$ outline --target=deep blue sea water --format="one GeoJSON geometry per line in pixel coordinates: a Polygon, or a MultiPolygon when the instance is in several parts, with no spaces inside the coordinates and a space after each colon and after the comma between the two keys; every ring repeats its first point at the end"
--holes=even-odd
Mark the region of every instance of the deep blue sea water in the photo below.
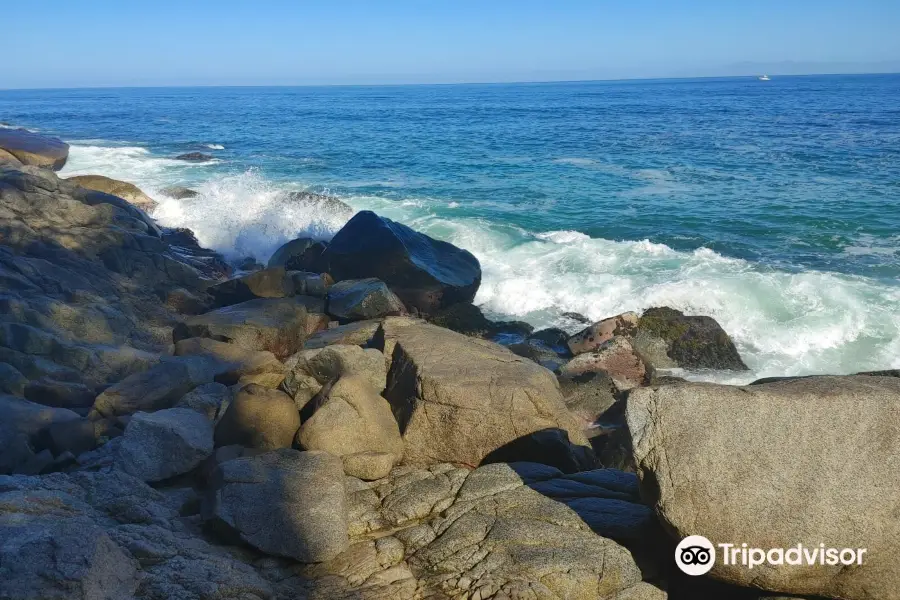
{"type": "Polygon", "coordinates": [[[745,375],[695,373],[690,376],[740,382],[766,375],[852,372],[900,365],[900,75],[713,79],[534,84],[270,88],[121,89],[0,91],[0,121],[60,136],[72,144],[70,160],[62,175],[96,173],[134,182],[161,202],[154,216],[164,224],[192,227],[201,242],[234,257],[252,255],[263,261],[284,241],[305,233],[327,238],[343,224],[343,216],[308,212],[291,204],[283,192],[303,188],[339,194],[356,209],[368,208],[471,250],[482,262],[485,277],[477,302],[494,315],[577,329],[562,313],[575,310],[595,319],[661,304],[716,317],[732,335],[753,372],[745,375]],[[171,184],[189,185],[203,194],[192,201],[167,198],[160,190],[171,184]],[[216,160],[197,165],[173,159],[189,150],[210,153],[216,160]]]}

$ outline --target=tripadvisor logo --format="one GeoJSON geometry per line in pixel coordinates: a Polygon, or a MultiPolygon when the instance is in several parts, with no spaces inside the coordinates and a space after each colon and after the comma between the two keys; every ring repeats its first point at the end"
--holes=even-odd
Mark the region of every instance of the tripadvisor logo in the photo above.
{"type": "Polygon", "coordinates": [[[750,570],[762,565],[779,566],[777,565],[810,566],[862,565],[866,549],[842,548],[826,548],[824,543],[810,547],[800,544],[786,549],[782,548],[765,549],[748,547],[747,543],[739,544],[722,543],[715,545],[703,536],[694,535],[684,538],[675,549],[675,560],[677,565],[684,573],[694,576],[703,575],[709,572],[716,562],[717,553],[716,546],[720,551],[721,564],[728,566],[743,566],[750,570]]]}

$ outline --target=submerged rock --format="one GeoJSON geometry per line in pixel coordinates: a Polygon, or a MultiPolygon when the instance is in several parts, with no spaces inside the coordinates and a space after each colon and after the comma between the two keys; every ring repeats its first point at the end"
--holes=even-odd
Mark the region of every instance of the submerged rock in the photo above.
{"type": "Polygon", "coordinates": [[[446,242],[440,241],[369,211],[358,212],[335,236],[322,256],[328,272],[338,280],[374,277],[384,281],[406,306],[427,313],[461,302],[471,302],[481,282],[481,269],[477,259],[468,252],[446,242]]]}
{"type": "Polygon", "coordinates": [[[24,165],[49,168],[57,171],[63,168],[68,158],[69,146],[61,140],[20,129],[0,128],[0,150],[4,150],[24,165]]]}
{"type": "Polygon", "coordinates": [[[215,157],[211,155],[199,152],[192,152],[188,153],[182,154],[175,157],[176,160],[182,160],[192,162],[204,162],[211,161],[215,159],[215,157]]]}
{"type": "Polygon", "coordinates": [[[200,194],[196,191],[182,186],[171,186],[160,190],[165,195],[175,199],[188,199],[196,197],[200,194]]]}

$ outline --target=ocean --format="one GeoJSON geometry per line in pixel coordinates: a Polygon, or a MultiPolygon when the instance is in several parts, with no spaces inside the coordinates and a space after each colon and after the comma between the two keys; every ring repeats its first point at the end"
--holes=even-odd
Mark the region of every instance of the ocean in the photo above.
{"type": "Polygon", "coordinates": [[[285,192],[300,189],[335,194],[357,209],[369,209],[472,251],[481,261],[485,277],[475,302],[490,316],[576,331],[581,326],[563,313],[577,311],[592,319],[663,305],[716,318],[731,335],[751,371],[747,373],[687,373],[688,378],[740,383],[767,376],[854,372],[900,366],[900,75],[708,79],[523,84],[263,88],[191,88],[0,91],[0,121],[61,137],[73,146],[62,175],[101,174],[135,183],[160,203],[153,216],[163,225],[192,228],[201,243],[233,258],[252,256],[263,262],[285,241],[304,235],[327,239],[343,225],[343,215],[308,212],[291,204],[285,192]],[[182,184],[202,193],[195,199],[174,200],[160,190],[182,184]],[[190,164],[173,157],[186,152],[208,152],[214,160],[190,164]]]}

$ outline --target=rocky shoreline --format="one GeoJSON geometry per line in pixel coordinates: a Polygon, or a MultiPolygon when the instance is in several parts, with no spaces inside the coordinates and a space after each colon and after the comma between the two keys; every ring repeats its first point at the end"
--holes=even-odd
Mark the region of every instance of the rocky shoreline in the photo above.
{"type": "MultiPolygon", "coordinates": [[[[135,186],[98,175],[61,179],[53,171],[65,165],[66,143],[22,130],[0,129],[0,491],[0,598],[146,599],[459,598],[614,599],[816,597],[868,600],[900,598],[900,569],[893,563],[900,541],[900,371],[759,381],[743,387],[693,383],[668,375],[669,369],[747,369],[728,334],[712,319],[662,307],[612,316],[575,333],[488,320],[472,302],[481,282],[480,264],[469,252],[367,211],[355,214],[330,242],[295,239],[277,251],[267,265],[230,263],[197,243],[191,231],[161,229],[147,214],[154,202],[135,186]],[[756,569],[717,563],[705,577],[687,577],[672,562],[676,543],[688,535],[763,548],[815,547],[867,548],[863,564],[767,565],[756,569]]],[[[301,193],[295,201],[333,207],[338,199],[301,193]]]]}

